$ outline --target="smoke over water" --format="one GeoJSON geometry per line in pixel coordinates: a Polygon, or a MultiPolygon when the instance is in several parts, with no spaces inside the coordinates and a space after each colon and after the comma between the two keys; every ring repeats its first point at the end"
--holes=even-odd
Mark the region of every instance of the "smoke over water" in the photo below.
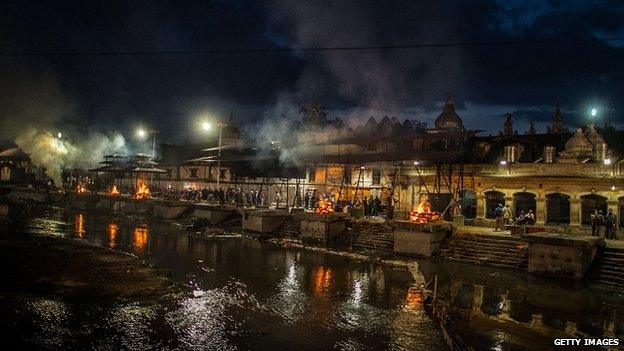
{"type": "Polygon", "coordinates": [[[19,135],[15,140],[16,144],[21,147],[23,151],[29,154],[34,165],[45,168],[46,173],[55,183],[58,187],[62,183],[61,176],[63,169],[76,169],[74,168],[87,169],[92,168],[100,162],[104,155],[111,153],[123,153],[127,152],[125,139],[119,133],[110,137],[97,133],[91,134],[77,141],[71,141],[60,138],[48,132],[42,132],[35,129],[31,129],[19,135]]]}

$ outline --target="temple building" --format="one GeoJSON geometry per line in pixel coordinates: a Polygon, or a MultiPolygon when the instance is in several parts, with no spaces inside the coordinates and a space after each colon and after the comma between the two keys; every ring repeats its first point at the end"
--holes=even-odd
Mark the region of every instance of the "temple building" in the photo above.
{"type": "MultiPolygon", "coordinates": [[[[608,141],[594,125],[583,126],[570,133],[565,127],[560,105],[556,105],[551,127],[541,133],[532,125],[526,133],[520,134],[513,128],[513,115],[504,115],[502,131],[493,136],[479,136],[479,130],[467,130],[449,95],[435,120],[433,129],[419,121],[386,116],[380,120],[370,117],[361,126],[347,127],[338,119],[330,120],[325,108],[315,103],[301,109],[303,123],[292,123],[292,133],[281,140],[259,141],[243,140],[231,117],[223,131],[222,146],[183,148],[171,145],[161,145],[162,158],[158,161],[165,173],[157,177],[160,182],[176,189],[188,188],[218,187],[266,191],[269,205],[279,198],[290,206],[299,207],[305,194],[327,194],[336,201],[357,202],[364,198],[379,197],[385,205],[387,198],[393,198],[395,218],[406,218],[424,194],[428,195],[432,208],[448,220],[461,213],[469,225],[494,226],[494,209],[500,204],[509,205],[515,215],[530,211],[534,211],[536,224],[551,225],[570,232],[586,233],[592,211],[597,209],[606,213],[609,208],[619,215],[618,220],[624,226],[624,163],[618,158],[624,150],[609,149],[608,141]]],[[[621,138],[620,132],[613,132],[610,138],[621,138]]]]}

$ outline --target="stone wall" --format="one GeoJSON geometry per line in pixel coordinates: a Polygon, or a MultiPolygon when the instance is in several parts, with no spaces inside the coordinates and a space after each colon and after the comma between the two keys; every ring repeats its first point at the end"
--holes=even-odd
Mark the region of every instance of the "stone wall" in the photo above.
{"type": "Polygon", "coordinates": [[[300,238],[300,214],[292,214],[285,219],[285,220],[279,227],[275,229],[275,236],[285,238],[300,238]]]}
{"type": "Polygon", "coordinates": [[[358,250],[375,251],[385,253],[393,253],[394,247],[394,228],[388,225],[380,223],[372,223],[364,221],[360,221],[353,223],[351,230],[352,237],[351,241],[353,249],[358,250]]]}

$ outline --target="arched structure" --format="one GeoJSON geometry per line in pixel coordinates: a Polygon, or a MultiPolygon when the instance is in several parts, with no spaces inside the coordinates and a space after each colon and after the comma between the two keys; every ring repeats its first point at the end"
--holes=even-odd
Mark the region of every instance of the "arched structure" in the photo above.
{"type": "Polygon", "coordinates": [[[477,204],[476,193],[471,190],[463,190],[462,193],[461,205],[462,207],[462,213],[465,218],[472,219],[476,218],[477,212],[477,204]]]}
{"type": "Polygon", "coordinates": [[[495,218],[495,210],[499,204],[505,204],[505,194],[499,191],[492,190],[484,193],[485,199],[486,218],[491,219],[495,218]]]}
{"type": "Polygon", "coordinates": [[[602,211],[603,215],[607,213],[607,198],[596,194],[590,194],[581,196],[581,224],[590,225],[591,223],[591,214],[596,210],[602,211]]]}
{"type": "Polygon", "coordinates": [[[560,193],[554,193],[546,195],[546,223],[551,224],[570,224],[570,196],[560,193]]]}
{"type": "Polygon", "coordinates": [[[518,192],[513,195],[514,201],[515,217],[518,217],[521,213],[525,213],[531,210],[535,215],[536,211],[536,198],[535,194],[527,192],[518,192]]]}

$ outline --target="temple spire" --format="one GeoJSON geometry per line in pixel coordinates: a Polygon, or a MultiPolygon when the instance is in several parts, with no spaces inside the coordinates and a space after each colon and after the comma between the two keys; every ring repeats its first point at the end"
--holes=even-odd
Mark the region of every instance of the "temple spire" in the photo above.
{"type": "Polygon", "coordinates": [[[557,102],[552,124],[551,128],[549,128],[548,132],[554,134],[565,133],[566,131],[565,126],[563,122],[562,112],[561,111],[559,102],[557,102]]]}

